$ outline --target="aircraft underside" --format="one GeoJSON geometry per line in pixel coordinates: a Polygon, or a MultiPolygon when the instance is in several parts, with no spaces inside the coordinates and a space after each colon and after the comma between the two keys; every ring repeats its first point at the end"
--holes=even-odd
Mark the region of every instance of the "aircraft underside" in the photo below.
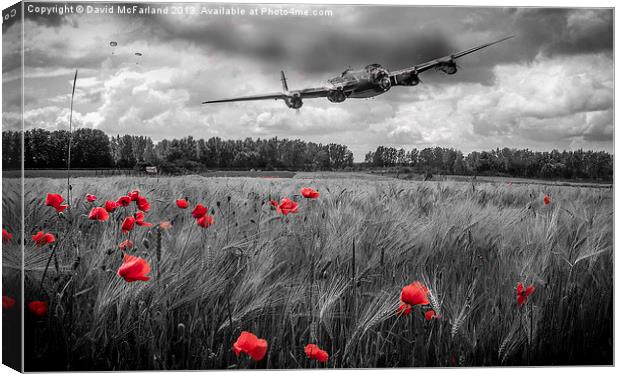
{"type": "Polygon", "coordinates": [[[367,98],[377,96],[381,94],[386,92],[387,91],[379,87],[374,87],[376,88],[372,88],[363,90],[356,90],[352,92],[348,95],[348,98],[367,98]]]}

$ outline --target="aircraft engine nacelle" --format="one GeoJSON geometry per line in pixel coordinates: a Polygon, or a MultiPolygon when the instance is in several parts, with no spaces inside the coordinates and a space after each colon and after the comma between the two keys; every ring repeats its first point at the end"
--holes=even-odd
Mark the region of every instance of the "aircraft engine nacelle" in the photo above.
{"type": "Polygon", "coordinates": [[[453,61],[448,61],[438,66],[437,69],[449,75],[455,74],[457,71],[457,66],[455,62],[453,61]]]}
{"type": "Polygon", "coordinates": [[[391,87],[391,81],[389,77],[390,76],[385,76],[379,80],[378,83],[379,87],[384,91],[386,91],[390,89],[391,87]]]}
{"type": "Polygon", "coordinates": [[[415,72],[409,72],[411,73],[406,73],[398,74],[394,76],[394,84],[404,86],[415,86],[422,82],[421,81],[417,73],[415,72]]]}
{"type": "Polygon", "coordinates": [[[340,103],[346,100],[346,96],[342,90],[335,89],[337,90],[332,90],[328,93],[327,97],[330,102],[335,103],[340,103]]]}
{"type": "Polygon", "coordinates": [[[285,99],[285,102],[288,107],[294,109],[298,109],[302,107],[303,103],[302,99],[299,94],[295,94],[285,99]]]}
{"type": "Polygon", "coordinates": [[[369,74],[370,81],[381,88],[384,92],[390,89],[392,84],[389,73],[386,69],[381,66],[377,64],[371,64],[366,67],[366,69],[369,74]]]}

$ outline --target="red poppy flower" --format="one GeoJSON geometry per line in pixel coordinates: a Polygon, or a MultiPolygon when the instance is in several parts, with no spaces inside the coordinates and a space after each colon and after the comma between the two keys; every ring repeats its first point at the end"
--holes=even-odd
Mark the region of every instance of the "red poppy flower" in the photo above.
{"type": "Polygon", "coordinates": [[[420,305],[428,305],[429,303],[428,296],[430,291],[420,282],[417,281],[403,288],[401,294],[401,300],[402,302],[411,306],[420,305]]]}
{"type": "Polygon", "coordinates": [[[287,198],[283,198],[280,203],[277,207],[276,209],[278,213],[283,213],[281,214],[287,215],[290,213],[297,213],[298,209],[298,204],[291,200],[287,198]]]}
{"type": "Polygon", "coordinates": [[[2,231],[2,239],[3,243],[7,243],[10,242],[13,236],[12,234],[7,231],[7,230],[3,228],[2,231]]]}
{"type": "Polygon", "coordinates": [[[139,226],[144,226],[148,227],[152,226],[152,223],[149,223],[144,221],[145,217],[144,213],[141,211],[139,211],[135,213],[135,224],[137,224],[139,226]]]}
{"type": "Polygon", "coordinates": [[[93,201],[97,200],[97,197],[96,196],[91,194],[87,194],[86,196],[86,200],[89,202],[95,202],[93,201]]]}
{"type": "Polygon", "coordinates": [[[108,212],[104,208],[100,207],[94,207],[96,208],[92,208],[89,214],[89,219],[92,220],[96,220],[101,222],[106,221],[108,220],[109,216],[108,212]]]}
{"type": "Polygon", "coordinates": [[[118,270],[117,274],[122,277],[128,282],[141,281],[147,281],[151,278],[147,276],[151,269],[147,261],[142,258],[125,254],[123,259],[123,263],[118,270]]]}
{"type": "Polygon", "coordinates": [[[303,197],[311,199],[315,199],[319,197],[321,195],[317,191],[311,188],[305,187],[307,188],[302,188],[301,191],[300,191],[303,197]]]}
{"type": "Polygon", "coordinates": [[[188,207],[188,203],[187,200],[183,199],[177,199],[176,201],[176,205],[181,209],[186,209],[188,207]]]}
{"type": "Polygon", "coordinates": [[[123,251],[133,248],[134,244],[133,241],[132,241],[128,239],[122,242],[118,245],[118,248],[123,251]]]}
{"type": "Polygon", "coordinates": [[[7,310],[12,308],[15,304],[15,300],[12,298],[8,296],[4,296],[3,294],[2,299],[2,306],[3,310],[7,310]]]}
{"type": "Polygon", "coordinates": [[[425,319],[428,321],[432,321],[430,320],[435,319],[439,318],[439,317],[434,310],[433,311],[432,309],[425,312],[425,319]]]}
{"type": "Polygon", "coordinates": [[[123,233],[126,234],[130,231],[133,230],[135,222],[135,218],[132,216],[128,216],[130,217],[126,217],[123,222],[121,228],[123,233]]]}
{"type": "Polygon", "coordinates": [[[198,225],[204,228],[208,228],[210,226],[214,223],[214,217],[210,215],[206,215],[196,220],[198,225]]]}
{"type": "Polygon", "coordinates": [[[518,282],[516,290],[517,292],[517,301],[519,305],[523,305],[527,300],[528,297],[535,291],[535,287],[532,285],[526,287],[528,288],[524,288],[523,284],[520,282],[518,282]]]}
{"type": "Polygon", "coordinates": [[[544,205],[547,205],[551,203],[551,199],[548,195],[544,195],[543,200],[544,205]]]}
{"type": "Polygon", "coordinates": [[[147,212],[150,210],[151,206],[146,197],[140,196],[137,197],[136,203],[138,207],[138,209],[142,211],[147,212]]]}
{"type": "Polygon", "coordinates": [[[50,233],[44,233],[43,231],[39,231],[35,235],[31,235],[33,240],[37,246],[41,246],[55,242],[56,239],[54,235],[50,233]]]}
{"type": "Polygon", "coordinates": [[[323,363],[328,361],[329,357],[328,353],[326,351],[322,350],[315,344],[307,344],[304,350],[306,354],[306,356],[310,359],[314,359],[318,361],[323,363]]]}
{"type": "Polygon", "coordinates": [[[401,294],[401,303],[397,311],[397,315],[408,315],[411,311],[413,306],[418,305],[428,305],[429,303],[428,297],[429,293],[428,289],[420,282],[417,281],[403,288],[401,294]]]}
{"type": "Polygon", "coordinates": [[[109,213],[113,212],[120,206],[119,203],[115,202],[116,201],[107,200],[105,203],[105,210],[109,213]]]}
{"type": "Polygon", "coordinates": [[[396,312],[397,315],[408,315],[411,313],[412,309],[411,305],[401,302],[399,307],[396,312]]]}
{"type": "Polygon", "coordinates": [[[257,336],[251,333],[246,331],[242,331],[236,342],[233,345],[233,350],[237,357],[243,352],[249,355],[253,360],[258,361],[262,360],[266,353],[268,348],[268,344],[266,340],[257,338],[257,336]]]}
{"type": "Polygon", "coordinates": [[[117,204],[124,207],[129,206],[132,200],[131,199],[129,196],[122,196],[117,200],[117,204]]]}
{"type": "Polygon", "coordinates": [[[140,192],[138,189],[134,189],[136,190],[133,190],[128,193],[128,197],[129,197],[131,201],[137,201],[140,196],[140,192]]]}
{"type": "Polygon", "coordinates": [[[33,301],[28,304],[28,307],[31,313],[38,317],[44,317],[47,313],[47,302],[41,301],[33,301]]]}
{"type": "Polygon", "coordinates": [[[206,215],[207,213],[207,208],[201,204],[197,204],[193,211],[192,212],[192,216],[197,219],[198,219],[206,215]]]}
{"type": "Polygon", "coordinates": [[[65,200],[64,199],[61,195],[57,194],[48,194],[46,199],[46,203],[45,204],[52,207],[59,213],[64,211],[68,206],[67,204],[63,204],[61,203],[65,200]]]}
{"type": "Polygon", "coordinates": [[[277,208],[279,206],[279,202],[276,200],[270,200],[269,202],[272,206],[277,208]]]}
{"type": "Polygon", "coordinates": [[[64,199],[60,194],[48,193],[46,199],[46,205],[49,206],[55,207],[61,204],[64,200],[64,199]]]}

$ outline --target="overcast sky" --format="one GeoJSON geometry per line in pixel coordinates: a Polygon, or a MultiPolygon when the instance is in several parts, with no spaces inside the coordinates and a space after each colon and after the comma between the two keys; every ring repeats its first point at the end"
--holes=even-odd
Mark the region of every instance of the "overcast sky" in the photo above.
{"type": "MultiPolygon", "coordinates": [[[[380,144],[410,149],[431,146],[455,147],[465,152],[502,147],[512,147],[542,150],[578,148],[613,151],[613,15],[611,10],[591,9],[371,7],[319,6],[310,9],[333,11],[333,16],[239,16],[69,15],[48,17],[28,15],[25,25],[25,128],[68,129],[70,87],[75,69],[79,69],[73,116],[78,127],[98,128],[110,134],[148,135],[155,140],[191,135],[197,138],[287,137],[325,143],[334,142],[348,145],[358,160],[380,144]],[[290,89],[322,86],[326,80],[351,67],[379,63],[391,70],[403,68],[512,34],[517,37],[460,59],[458,74],[449,76],[432,71],[420,75],[424,83],[415,87],[394,87],[387,93],[371,99],[351,99],[337,105],[324,99],[305,100],[300,112],[288,108],[280,101],[269,101],[200,105],[203,100],[280,91],[279,70],[286,70],[290,89]]],[[[4,28],[3,101],[3,129],[15,129],[19,97],[11,94],[19,84],[19,62],[6,55],[15,27],[4,28]]],[[[246,11],[269,6],[245,5],[246,11]]]]}

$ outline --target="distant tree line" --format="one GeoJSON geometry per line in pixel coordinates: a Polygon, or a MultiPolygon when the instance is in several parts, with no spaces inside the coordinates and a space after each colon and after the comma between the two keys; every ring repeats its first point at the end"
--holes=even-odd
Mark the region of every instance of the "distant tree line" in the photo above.
{"type": "Polygon", "coordinates": [[[416,171],[444,174],[469,175],[489,175],[531,178],[557,178],[572,179],[613,180],[613,156],[603,151],[565,151],[537,152],[526,149],[514,149],[506,148],[480,152],[474,151],[465,156],[461,151],[450,148],[443,148],[439,147],[408,150],[380,146],[373,152],[368,152],[365,156],[365,164],[372,167],[409,167],[416,171]]]}
{"type": "MultiPolygon", "coordinates": [[[[550,178],[613,180],[613,156],[604,151],[562,151],[541,152],[507,148],[478,152],[472,152],[465,156],[459,150],[439,147],[407,150],[381,146],[365,155],[365,162],[354,165],[353,154],[346,146],[338,144],[318,144],[297,139],[266,139],[224,140],[218,137],[197,140],[190,136],[181,139],[163,140],[155,144],[150,137],[126,135],[109,136],[100,130],[84,128],[73,131],[71,154],[71,168],[132,168],[141,169],[148,165],[158,166],[163,172],[178,173],[208,169],[315,170],[331,170],[398,167],[421,173],[468,175],[493,175],[532,178],[550,178]]],[[[25,168],[66,168],[69,134],[66,130],[49,131],[42,129],[34,129],[24,132],[25,157],[24,162],[25,168]]],[[[19,132],[3,131],[3,166],[8,169],[20,169],[21,138],[19,132]]]]}
{"type": "MultiPolygon", "coordinates": [[[[254,169],[271,170],[277,169],[298,170],[323,170],[342,169],[353,166],[353,154],[346,146],[338,144],[318,144],[297,139],[293,140],[276,138],[266,139],[224,140],[218,137],[197,140],[190,136],[181,139],[163,140],[156,144],[149,137],[126,135],[108,136],[102,130],[83,128],[73,132],[71,150],[71,168],[142,168],[148,165],[158,166],[165,172],[199,171],[205,169],[254,169]]],[[[67,163],[67,152],[69,141],[69,132],[64,130],[50,131],[42,129],[35,129],[24,132],[24,166],[29,169],[40,168],[65,168],[67,163]]],[[[3,131],[3,160],[4,168],[20,168],[21,137],[19,132],[11,131],[3,131]]]]}

